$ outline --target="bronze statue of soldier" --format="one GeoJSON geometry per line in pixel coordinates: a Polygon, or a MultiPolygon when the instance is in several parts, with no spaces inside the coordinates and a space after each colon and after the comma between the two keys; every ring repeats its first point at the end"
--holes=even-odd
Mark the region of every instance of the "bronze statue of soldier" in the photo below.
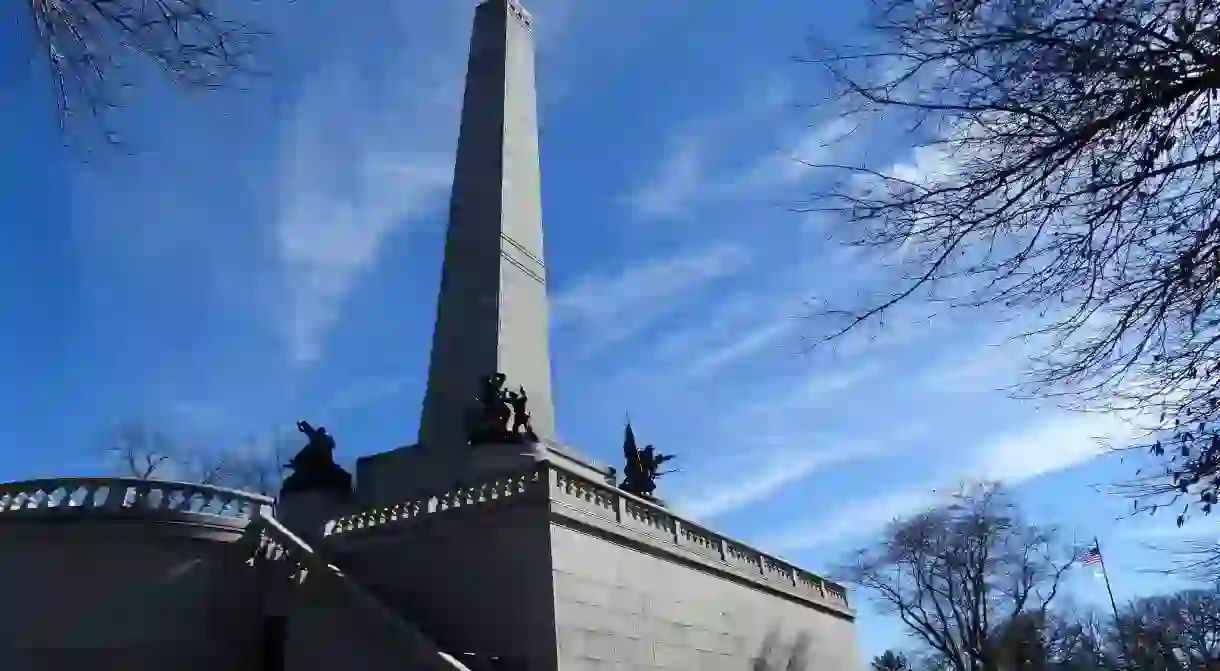
{"type": "Polygon", "coordinates": [[[501,372],[482,378],[480,394],[476,398],[477,405],[471,417],[469,433],[469,441],[471,445],[483,444],[536,442],[538,439],[530,423],[530,414],[527,409],[528,397],[524,388],[519,386],[519,391],[505,391],[506,376],[501,372]]]}
{"type": "Polygon", "coordinates": [[[675,455],[657,453],[652,445],[648,445],[642,450],[637,449],[633,441],[624,445],[624,455],[626,459],[625,477],[623,482],[620,486],[623,490],[645,499],[655,500],[654,493],[656,486],[656,481],[660,476],[666,474],[659,471],[659,467],[664,463],[673,459],[675,455]]]}
{"type": "Polygon", "coordinates": [[[298,421],[297,429],[308,438],[308,443],[283,467],[292,469],[293,473],[286,478],[281,487],[281,493],[288,493],[310,490],[327,489],[348,496],[352,495],[351,475],[334,462],[333,452],[336,446],[334,438],[328,434],[324,427],[315,428],[306,421],[298,421]]]}

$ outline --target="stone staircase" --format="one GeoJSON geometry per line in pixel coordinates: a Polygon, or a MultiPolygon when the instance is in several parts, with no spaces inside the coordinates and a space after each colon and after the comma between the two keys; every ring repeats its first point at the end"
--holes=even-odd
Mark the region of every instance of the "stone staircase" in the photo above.
{"type": "Polygon", "coordinates": [[[363,670],[411,668],[432,671],[470,671],[500,669],[493,660],[468,657],[473,667],[443,651],[424,633],[394,612],[336,567],[328,563],[312,548],[271,516],[258,515],[250,523],[240,544],[246,565],[260,573],[269,613],[288,617],[284,671],[309,671],[326,668],[325,655],[350,655],[351,659],[359,658],[363,670]],[[306,633],[294,635],[296,620],[308,620],[310,611],[332,624],[351,624],[351,631],[337,632],[325,623],[316,632],[304,627],[306,633]],[[322,647],[303,651],[293,649],[303,644],[322,647]]]}
{"type": "Polygon", "coordinates": [[[472,671],[515,671],[498,657],[490,657],[477,655],[473,653],[461,653],[456,655],[456,660],[472,671]]]}

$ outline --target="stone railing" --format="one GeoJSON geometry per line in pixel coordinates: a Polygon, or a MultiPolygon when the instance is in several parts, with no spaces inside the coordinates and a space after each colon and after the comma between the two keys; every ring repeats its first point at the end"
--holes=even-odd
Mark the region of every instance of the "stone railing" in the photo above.
{"type": "Polygon", "coordinates": [[[207,485],[126,478],[83,477],[41,479],[0,484],[0,520],[42,515],[68,515],[163,514],[167,516],[198,515],[240,523],[252,519],[264,508],[271,510],[274,500],[267,496],[207,485]]]}
{"type": "Polygon", "coordinates": [[[358,511],[327,522],[324,531],[325,536],[337,536],[365,529],[390,527],[420,517],[455,509],[472,507],[520,496],[535,490],[541,476],[538,471],[507,475],[479,484],[471,485],[459,485],[448,491],[382,507],[358,511]]]}
{"type": "Polygon", "coordinates": [[[750,575],[757,575],[764,583],[781,586],[786,590],[845,609],[850,609],[845,588],[774,557],[763,553],[681,518],[664,508],[605,484],[590,480],[551,465],[547,468],[550,498],[554,501],[617,524],[668,544],[675,545],[711,561],[724,564],[750,575]]]}
{"type": "Polygon", "coordinates": [[[549,500],[695,554],[707,561],[724,565],[767,584],[843,609],[849,609],[846,591],[843,587],[679,517],[664,508],[629,494],[608,484],[587,479],[544,461],[534,471],[500,476],[481,484],[459,486],[436,495],[424,496],[392,505],[355,512],[328,522],[324,531],[327,537],[345,537],[362,530],[387,529],[448,510],[488,505],[511,499],[549,500]]]}
{"type": "MultiPolygon", "coordinates": [[[[392,652],[404,655],[404,666],[429,671],[471,671],[449,654],[438,649],[435,643],[412,624],[402,618],[317,554],[312,548],[273,517],[258,515],[246,531],[253,548],[245,564],[287,582],[293,589],[303,587],[308,581],[315,589],[330,590],[346,607],[355,609],[383,628],[386,636],[383,642],[392,652]]],[[[283,598],[284,592],[272,592],[283,598]]]]}

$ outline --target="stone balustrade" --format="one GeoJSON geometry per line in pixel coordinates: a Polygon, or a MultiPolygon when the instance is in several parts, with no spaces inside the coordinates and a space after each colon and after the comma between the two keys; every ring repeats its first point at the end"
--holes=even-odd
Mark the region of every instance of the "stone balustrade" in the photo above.
{"type": "Polygon", "coordinates": [[[360,530],[392,526],[416,518],[453,509],[473,507],[522,495],[532,490],[539,477],[537,472],[502,476],[483,483],[471,485],[459,485],[447,491],[387,506],[359,511],[338,518],[325,524],[324,535],[329,537],[352,533],[360,530]]]}
{"type": "Polygon", "coordinates": [[[255,520],[255,526],[246,530],[252,537],[254,547],[250,555],[245,561],[246,565],[258,569],[271,568],[273,572],[295,584],[303,584],[309,575],[309,570],[302,559],[304,554],[291,539],[287,540],[284,534],[276,533],[283,527],[270,525],[265,518],[260,517],[255,520]]]}
{"type": "Polygon", "coordinates": [[[850,609],[845,588],[776,558],[720,535],[674,514],[665,508],[603,483],[592,481],[549,464],[543,467],[549,473],[550,499],[615,522],[623,526],[673,544],[707,559],[722,563],[749,574],[757,574],[762,581],[844,609],[850,609]]]}
{"type": "Polygon", "coordinates": [[[169,518],[193,514],[240,524],[256,517],[262,508],[271,509],[274,500],[267,496],[207,485],[128,478],[102,477],[64,477],[40,479],[0,484],[0,520],[42,515],[70,515],[163,514],[169,518]]]}
{"type": "Polygon", "coordinates": [[[326,537],[346,536],[367,529],[386,529],[451,509],[488,505],[498,501],[524,498],[529,495],[536,500],[549,500],[695,554],[708,561],[723,564],[760,581],[842,609],[849,609],[846,591],[843,587],[681,518],[664,508],[604,483],[587,479],[553,464],[543,462],[532,472],[504,475],[480,484],[456,486],[448,491],[387,506],[365,510],[340,517],[326,524],[326,537]]]}

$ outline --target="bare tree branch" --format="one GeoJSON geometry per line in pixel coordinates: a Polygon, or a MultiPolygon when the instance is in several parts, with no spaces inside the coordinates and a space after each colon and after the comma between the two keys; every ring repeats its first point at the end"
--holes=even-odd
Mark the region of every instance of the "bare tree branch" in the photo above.
{"type": "Polygon", "coordinates": [[[27,31],[38,58],[45,62],[56,101],[61,127],[67,140],[76,138],[82,122],[96,124],[105,142],[116,143],[120,140],[108,122],[109,113],[125,104],[123,94],[135,84],[135,69],[151,64],[174,83],[195,90],[209,90],[224,87],[242,75],[253,74],[253,55],[265,33],[248,24],[222,18],[213,11],[211,0],[26,0],[27,31]]]}
{"type": "Polygon", "coordinates": [[[1183,576],[1198,581],[1220,586],[1220,541],[1212,539],[1198,539],[1181,542],[1170,548],[1149,544],[1147,548],[1168,554],[1171,558],[1168,568],[1147,569],[1147,572],[1183,576]]]}
{"type": "Polygon", "coordinates": [[[190,443],[139,422],[125,422],[106,436],[105,449],[118,475],[146,480],[154,479],[179,480],[252,491],[273,496],[278,494],[285,470],[284,463],[294,450],[291,434],[277,431],[271,438],[250,439],[243,445],[228,449],[217,449],[190,443]]]}
{"type": "Polygon", "coordinates": [[[822,342],[843,336],[911,301],[926,301],[948,308],[983,308],[1027,325],[1022,335],[1045,342],[1023,394],[1060,397],[1068,406],[1119,411],[1136,418],[1150,440],[1139,447],[1160,459],[1160,470],[1128,492],[1152,507],[1178,496],[1208,512],[1220,491],[1220,438],[1207,427],[1220,418],[1220,261],[1220,105],[1220,0],[874,0],[869,22],[873,44],[816,47],[809,61],[825,74],[847,116],[869,123],[879,118],[902,124],[917,144],[914,165],[884,167],[819,165],[831,177],[829,189],[811,194],[804,211],[830,213],[845,224],[836,229],[843,242],[887,258],[899,285],[858,305],[832,306],[821,315],[822,342]]]}
{"type": "Polygon", "coordinates": [[[129,422],[118,425],[106,439],[105,448],[117,471],[123,476],[146,480],[152,479],[159,469],[164,470],[172,459],[176,458],[177,446],[165,435],[141,423],[129,422]]]}

